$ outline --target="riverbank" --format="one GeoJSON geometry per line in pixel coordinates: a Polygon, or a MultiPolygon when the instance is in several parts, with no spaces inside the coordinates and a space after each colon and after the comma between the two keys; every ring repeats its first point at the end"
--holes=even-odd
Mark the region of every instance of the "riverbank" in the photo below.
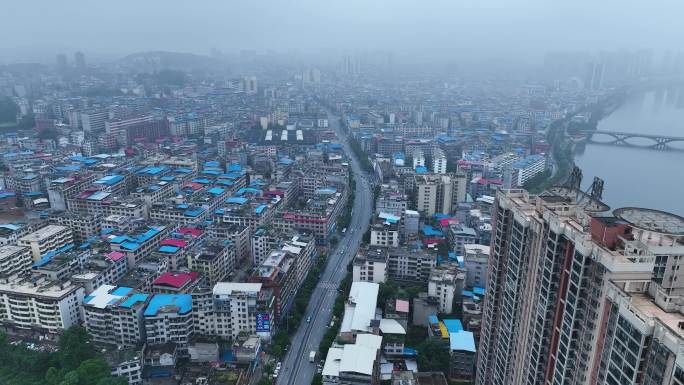
{"type": "Polygon", "coordinates": [[[589,114],[589,120],[580,127],[576,125],[571,129],[576,130],[595,130],[599,122],[621,106],[631,93],[630,91],[623,89],[596,103],[585,106],[552,123],[547,133],[547,140],[551,146],[551,150],[550,155],[554,165],[553,172],[548,178],[541,180],[534,184],[526,187],[531,193],[540,193],[552,186],[565,183],[570,175],[575,164],[574,159],[574,150],[576,143],[570,140],[568,130],[573,117],[579,114],[589,114]]]}

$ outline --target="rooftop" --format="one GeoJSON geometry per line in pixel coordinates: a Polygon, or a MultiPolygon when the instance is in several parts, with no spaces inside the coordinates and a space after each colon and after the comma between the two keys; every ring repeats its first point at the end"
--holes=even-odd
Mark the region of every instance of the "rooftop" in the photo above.
{"type": "Polygon", "coordinates": [[[449,333],[450,347],[451,350],[460,351],[465,351],[475,353],[476,350],[473,333],[468,331],[461,330],[455,333],[449,333]]]}
{"type": "Polygon", "coordinates": [[[26,235],[20,238],[20,240],[28,242],[34,242],[43,240],[56,235],[61,232],[69,230],[69,228],[64,226],[58,225],[49,225],[26,235]]]}
{"type": "Polygon", "coordinates": [[[144,313],[146,317],[151,316],[155,316],[159,313],[175,313],[181,315],[189,313],[192,308],[192,296],[188,294],[156,294],[151,299],[144,313]]]}
{"type": "Polygon", "coordinates": [[[213,296],[222,295],[230,295],[234,292],[259,292],[262,287],[262,283],[249,283],[227,282],[219,282],[214,286],[213,291],[213,296]]]}
{"type": "Polygon", "coordinates": [[[375,283],[365,282],[353,282],[345,309],[340,332],[359,331],[369,331],[371,319],[374,319],[379,289],[379,285],[375,283]]]}
{"type": "Polygon", "coordinates": [[[153,281],[153,285],[174,287],[175,288],[181,288],[193,281],[197,280],[199,276],[199,272],[166,272],[153,281]]]}

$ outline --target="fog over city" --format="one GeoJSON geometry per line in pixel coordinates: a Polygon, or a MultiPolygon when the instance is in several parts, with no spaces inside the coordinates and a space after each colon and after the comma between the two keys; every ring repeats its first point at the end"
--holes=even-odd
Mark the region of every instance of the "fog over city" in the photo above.
{"type": "Polygon", "coordinates": [[[171,1],[157,0],[141,1],[125,0],[94,3],[86,0],[64,1],[4,1],[3,5],[3,21],[0,26],[0,63],[15,61],[52,61],[56,52],[82,50],[94,60],[107,60],[139,51],[160,50],[207,54],[214,48],[224,52],[233,52],[242,49],[283,52],[295,51],[312,54],[353,53],[368,50],[384,50],[400,55],[418,55],[433,59],[486,59],[503,56],[522,61],[539,61],[543,53],[555,50],[591,50],[633,48],[671,49],[680,46],[684,30],[681,18],[684,8],[680,0],[641,1],[595,0],[556,1],[536,0],[513,1],[503,0],[472,1],[440,0],[392,0],[370,1],[363,0],[239,1],[171,1]]]}
{"type": "Polygon", "coordinates": [[[683,0],[0,0],[0,385],[684,385],[684,27],[683,0]]]}

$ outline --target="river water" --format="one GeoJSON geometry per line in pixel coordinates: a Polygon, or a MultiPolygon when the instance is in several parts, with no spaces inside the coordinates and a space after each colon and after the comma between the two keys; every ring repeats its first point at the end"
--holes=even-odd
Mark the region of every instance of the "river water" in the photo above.
{"type": "MultiPolygon", "coordinates": [[[[643,207],[663,210],[684,216],[684,151],[664,151],[594,144],[588,144],[575,153],[575,162],[583,171],[583,190],[589,186],[595,175],[605,180],[603,199],[612,209],[627,206],[643,207]]],[[[612,113],[599,122],[598,130],[656,134],[684,137],[684,88],[672,88],[638,94],[629,99],[612,113]]],[[[646,144],[635,139],[634,143],[646,144]]],[[[678,148],[684,148],[680,142],[678,148]]]]}

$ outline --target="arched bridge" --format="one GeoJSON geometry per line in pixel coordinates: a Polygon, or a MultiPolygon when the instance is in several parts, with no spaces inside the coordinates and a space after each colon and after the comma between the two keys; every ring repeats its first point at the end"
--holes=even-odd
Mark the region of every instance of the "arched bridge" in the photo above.
{"type": "Polygon", "coordinates": [[[663,135],[634,133],[611,131],[593,130],[591,131],[582,131],[586,135],[588,143],[644,148],[660,150],[671,150],[684,151],[684,137],[679,137],[663,135]],[[678,146],[671,146],[677,142],[678,146]]]}

